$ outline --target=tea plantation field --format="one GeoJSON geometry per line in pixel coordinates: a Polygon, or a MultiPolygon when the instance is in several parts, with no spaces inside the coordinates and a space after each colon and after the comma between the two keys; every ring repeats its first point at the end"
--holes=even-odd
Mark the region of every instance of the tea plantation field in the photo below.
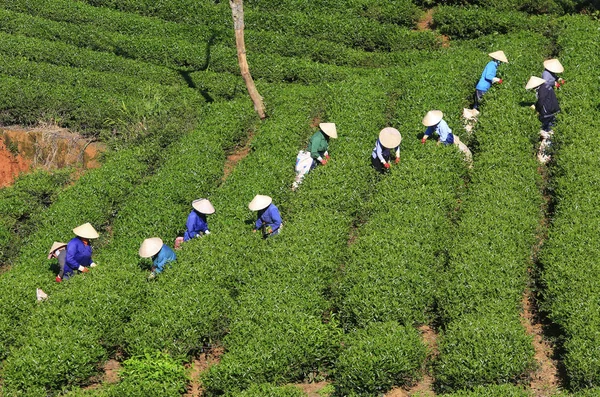
{"type": "Polygon", "coordinates": [[[600,199],[599,154],[600,54],[600,5],[595,0],[496,0],[492,1],[378,0],[248,0],[244,3],[246,48],[250,69],[266,107],[267,119],[258,118],[239,72],[230,4],[217,0],[0,0],[0,124],[55,124],[108,145],[101,167],[78,177],[70,169],[24,175],[0,193],[0,396],[59,396],[82,397],[153,396],[600,396],[600,232],[596,204],[600,199]],[[540,76],[548,58],[559,58],[566,83],[556,91],[562,110],[557,119],[549,164],[537,161],[540,122],[531,107],[537,96],[523,87],[531,75],[540,76]],[[193,199],[208,197],[217,211],[208,217],[211,234],[184,243],[173,266],[153,280],[147,279],[151,262],[140,258],[137,251],[144,238],[158,236],[169,245],[184,232],[193,199]],[[74,227],[90,221],[101,237],[93,241],[95,268],[56,284],[56,263],[45,258],[53,241],[69,241],[74,227]],[[295,158],[321,122],[335,122],[339,138],[330,140],[330,162],[311,171],[297,190],[292,191],[295,158]],[[431,109],[441,109],[449,126],[474,153],[471,167],[454,145],[421,144],[423,116],[431,109]],[[492,52],[503,50],[510,61],[497,69],[502,81],[485,93],[477,120],[466,129],[462,109],[470,107],[475,85],[492,52]],[[382,176],[371,167],[370,156],[381,128],[395,126],[402,134],[401,161],[382,176]],[[264,240],[251,230],[256,216],[246,206],[256,194],[269,194],[282,213],[281,234],[264,240]],[[113,379],[106,377],[107,362],[120,368],[113,379]],[[48,300],[36,301],[36,287],[48,293],[48,300]],[[526,301],[532,301],[534,316],[525,315],[526,301]],[[193,370],[207,356],[212,364],[193,370]],[[538,338],[549,348],[540,353],[538,338]]]}

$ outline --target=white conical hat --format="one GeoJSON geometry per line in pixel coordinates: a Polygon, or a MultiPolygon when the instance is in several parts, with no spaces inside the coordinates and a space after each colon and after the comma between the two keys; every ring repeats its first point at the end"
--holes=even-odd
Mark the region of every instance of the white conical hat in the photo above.
{"type": "Polygon", "coordinates": [[[335,123],[320,123],[319,126],[322,131],[327,135],[332,138],[337,138],[337,132],[335,123]]]}
{"type": "Polygon", "coordinates": [[[383,146],[389,149],[396,148],[401,142],[402,138],[400,132],[396,129],[392,127],[386,127],[380,131],[379,138],[380,141],[383,146]]]}
{"type": "Polygon", "coordinates": [[[272,200],[272,198],[268,196],[264,195],[256,195],[250,203],[249,202],[248,208],[253,211],[258,211],[267,207],[271,204],[272,200]]]}
{"type": "Polygon", "coordinates": [[[503,51],[497,51],[495,52],[489,53],[488,55],[494,59],[498,60],[505,63],[508,63],[508,60],[503,51]]]}
{"type": "Polygon", "coordinates": [[[544,68],[554,73],[562,73],[564,70],[564,68],[558,59],[550,59],[543,62],[544,68]]]}
{"type": "Polygon", "coordinates": [[[73,229],[73,233],[78,236],[83,238],[92,239],[98,238],[99,236],[98,232],[96,231],[90,223],[86,223],[84,224],[79,226],[73,229]]]}
{"type": "Polygon", "coordinates": [[[538,87],[539,86],[545,83],[545,80],[539,77],[535,76],[531,76],[526,85],[525,89],[527,90],[538,87]]]}
{"type": "Polygon", "coordinates": [[[437,124],[442,120],[443,116],[443,112],[439,110],[430,110],[423,119],[422,121],[423,125],[427,126],[427,127],[436,125],[437,124]]]}
{"type": "Polygon", "coordinates": [[[203,199],[198,199],[193,201],[192,203],[192,207],[197,211],[203,214],[213,214],[215,211],[215,209],[208,199],[202,198],[203,199]]]}
{"type": "Polygon", "coordinates": [[[66,243],[58,242],[54,242],[49,251],[49,254],[52,253],[58,249],[67,245],[66,243]]]}
{"type": "Polygon", "coordinates": [[[157,254],[161,249],[163,245],[163,240],[158,237],[154,237],[152,238],[148,238],[144,240],[140,247],[139,252],[139,256],[143,258],[148,258],[153,256],[157,254]]]}

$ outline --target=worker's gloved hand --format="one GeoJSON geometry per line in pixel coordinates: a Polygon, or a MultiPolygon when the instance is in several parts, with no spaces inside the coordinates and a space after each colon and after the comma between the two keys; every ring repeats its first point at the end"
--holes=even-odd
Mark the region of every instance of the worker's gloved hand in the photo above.
{"type": "Polygon", "coordinates": [[[399,156],[398,158],[397,156],[395,159],[395,164],[398,164],[400,160],[399,156]]]}
{"type": "Polygon", "coordinates": [[[321,165],[326,165],[328,161],[326,157],[325,160],[324,158],[321,162],[321,165]]]}
{"type": "Polygon", "coordinates": [[[91,268],[92,266],[92,268],[97,266],[98,265],[94,262],[93,261],[90,265],[91,268]]]}
{"type": "Polygon", "coordinates": [[[500,84],[504,83],[503,82],[503,79],[499,79],[497,83],[500,84]]]}
{"type": "Polygon", "coordinates": [[[88,268],[83,266],[79,266],[78,269],[79,271],[84,273],[89,272],[89,269],[88,268]]]}
{"type": "Polygon", "coordinates": [[[425,144],[425,143],[427,139],[428,138],[424,137],[421,139],[421,143],[424,144],[425,144]]]}
{"type": "Polygon", "coordinates": [[[385,164],[384,162],[384,167],[387,169],[391,168],[390,167],[390,165],[387,161],[385,164]]]}
{"type": "Polygon", "coordinates": [[[330,158],[329,152],[328,154],[326,151],[325,156],[328,161],[330,158]]]}
{"type": "Polygon", "coordinates": [[[502,83],[502,79],[495,77],[492,80],[493,83],[501,84],[502,83]]]}
{"type": "Polygon", "coordinates": [[[62,283],[62,278],[60,276],[56,276],[55,281],[60,283],[61,281],[62,283]]]}
{"type": "Polygon", "coordinates": [[[535,110],[535,105],[532,104],[530,107],[531,109],[535,110]]]}
{"type": "Polygon", "coordinates": [[[253,231],[254,234],[257,230],[258,229],[256,229],[251,230],[253,231]]]}
{"type": "Polygon", "coordinates": [[[207,235],[211,233],[209,232],[211,231],[207,230],[203,233],[207,235]]]}

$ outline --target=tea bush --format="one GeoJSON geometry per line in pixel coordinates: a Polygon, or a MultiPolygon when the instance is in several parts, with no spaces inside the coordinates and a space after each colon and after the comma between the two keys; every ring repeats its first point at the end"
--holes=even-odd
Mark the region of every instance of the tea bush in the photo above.
{"type": "Polygon", "coordinates": [[[569,387],[574,390],[600,386],[600,363],[598,359],[598,332],[600,325],[597,302],[600,298],[600,291],[596,282],[600,269],[597,264],[598,248],[596,233],[599,225],[595,203],[598,196],[598,176],[594,164],[598,156],[597,149],[598,140],[597,135],[586,133],[598,129],[598,122],[594,116],[600,97],[598,93],[598,81],[588,72],[595,66],[595,55],[599,49],[599,33],[596,22],[582,16],[569,16],[561,20],[557,46],[560,50],[559,57],[565,68],[565,77],[570,84],[557,93],[562,109],[556,130],[556,165],[552,169],[553,183],[551,187],[554,194],[555,204],[551,227],[540,257],[540,268],[543,300],[542,306],[552,321],[560,327],[564,341],[564,361],[569,387]]]}
{"type": "Polygon", "coordinates": [[[439,274],[436,302],[444,333],[439,343],[440,353],[435,366],[435,376],[438,390],[446,392],[488,384],[516,382],[526,377],[533,366],[533,349],[529,337],[520,323],[521,304],[526,286],[531,254],[541,216],[541,195],[538,189],[540,182],[532,147],[538,133],[538,122],[524,104],[523,83],[542,62],[546,39],[531,33],[521,33],[497,39],[495,45],[504,49],[508,57],[520,60],[499,70],[506,82],[487,93],[473,134],[478,144],[468,191],[464,195],[460,210],[460,219],[448,253],[448,262],[444,271],[439,274]]]}
{"type": "Polygon", "coordinates": [[[0,264],[5,265],[11,262],[21,249],[22,241],[38,227],[38,223],[42,213],[55,201],[59,193],[71,180],[71,169],[65,169],[52,172],[37,170],[32,173],[19,176],[13,185],[0,189],[0,264]]]}
{"type": "Polygon", "coordinates": [[[344,337],[343,346],[337,359],[333,375],[336,387],[336,393],[343,395],[373,395],[386,392],[396,385],[401,385],[419,378],[422,364],[425,360],[426,350],[420,339],[420,335],[417,330],[411,327],[399,326],[396,322],[374,323],[369,324],[366,328],[354,331],[344,337]]]}
{"type": "MultiPolygon", "coordinates": [[[[4,374],[6,393],[13,394],[18,390],[28,391],[42,388],[50,392],[82,382],[96,371],[96,364],[106,359],[110,351],[123,344],[123,333],[128,321],[144,301],[147,288],[146,272],[140,269],[138,250],[140,242],[149,236],[162,236],[166,243],[172,239],[180,219],[185,219],[190,203],[200,191],[207,191],[220,180],[224,158],[223,148],[232,144],[245,132],[244,121],[255,119],[247,101],[234,106],[230,104],[214,105],[203,114],[213,123],[211,129],[198,130],[184,136],[161,155],[162,163],[156,173],[131,191],[111,226],[114,236],[112,242],[94,257],[101,265],[88,274],[65,281],[63,289],[54,288],[52,298],[36,311],[23,331],[24,336],[7,359],[4,374]],[[52,359],[67,344],[79,353],[68,362],[52,359]],[[73,339],[69,329],[78,329],[79,336],[73,339]],[[46,336],[50,329],[55,338],[46,336]],[[30,370],[25,374],[22,369],[28,366],[30,370]],[[29,342],[36,339],[35,345],[29,342]]],[[[223,295],[214,288],[204,296],[203,304],[207,307],[215,306],[212,311],[216,317],[223,316],[223,295]]]]}

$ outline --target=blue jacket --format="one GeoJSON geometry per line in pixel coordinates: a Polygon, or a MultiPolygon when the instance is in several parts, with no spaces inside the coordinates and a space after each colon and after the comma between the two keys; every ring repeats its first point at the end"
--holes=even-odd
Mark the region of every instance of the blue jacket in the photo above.
{"type": "Polygon", "coordinates": [[[80,265],[81,266],[88,267],[92,262],[91,255],[92,257],[92,249],[91,245],[85,245],[79,237],[75,237],[68,242],[66,250],[66,257],[64,269],[64,274],[68,276],[72,275],[74,271],[78,269],[80,265]]]}
{"type": "Polygon", "coordinates": [[[446,145],[454,143],[454,137],[451,130],[446,122],[442,119],[437,125],[431,126],[426,129],[425,134],[429,137],[434,132],[438,134],[440,138],[440,142],[446,145]]]}
{"type": "Polygon", "coordinates": [[[255,229],[260,229],[263,225],[270,226],[273,232],[277,231],[281,225],[282,221],[278,208],[274,204],[270,204],[268,207],[262,210],[258,211],[257,220],[255,224],[255,229]]]}
{"type": "Polygon", "coordinates": [[[167,246],[164,243],[161,249],[153,258],[153,265],[155,268],[154,272],[157,274],[162,272],[164,270],[164,266],[168,263],[172,262],[176,260],[176,255],[172,249],[167,246]]]}
{"type": "Polygon", "coordinates": [[[484,92],[488,91],[492,84],[492,80],[496,77],[496,75],[499,62],[500,61],[492,60],[486,66],[483,71],[479,81],[476,86],[476,89],[484,92]]]}
{"type": "Polygon", "coordinates": [[[187,219],[186,226],[186,230],[184,234],[184,241],[187,241],[193,238],[198,236],[200,233],[204,233],[208,230],[208,226],[205,213],[204,215],[195,210],[192,210],[189,215],[187,219]]]}

